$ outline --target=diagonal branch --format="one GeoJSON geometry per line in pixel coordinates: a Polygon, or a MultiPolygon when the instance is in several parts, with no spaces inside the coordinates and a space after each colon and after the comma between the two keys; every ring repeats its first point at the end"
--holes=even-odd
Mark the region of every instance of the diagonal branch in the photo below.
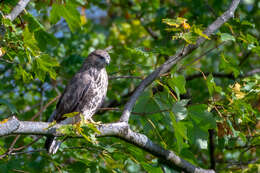
{"type": "MultiPolygon", "coordinates": [[[[101,124],[96,127],[100,130],[100,134],[96,136],[99,137],[112,136],[120,138],[132,144],[141,148],[158,157],[162,158],[166,160],[170,163],[178,167],[187,172],[196,173],[214,173],[214,170],[208,170],[197,167],[176,155],[173,151],[167,150],[152,142],[148,137],[143,134],[134,132],[130,129],[128,124],[124,122],[116,122],[118,123],[101,124]]],[[[0,136],[4,136],[14,134],[47,135],[62,136],[64,135],[58,129],[65,125],[57,124],[49,128],[50,123],[46,122],[21,121],[20,121],[14,117],[9,118],[7,122],[0,123],[0,136]],[[7,128],[15,124],[15,128],[7,128]],[[1,133],[4,129],[6,133],[1,133]]],[[[75,137],[81,137],[80,135],[75,137]]]]}
{"type": "Polygon", "coordinates": [[[7,15],[6,14],[6,18],[10,19],[12,21],[23,11],[29,2],[31,0],[20,0],[10,13],[7,15]]]}
{"type": "MultiPolygon", "coordinates": [[[[120,122],[128,122],[130,117],[130,115],[135,103],[145,88],[149,85],[157,78],[162,74],[168,71],[176,64],[186,56],[201,45],[205,40],[205,38],[200,37],[194,45],[190,45],[185,48],[181,51],[172,56],[170,56],[168,60],[166,62],[156,69],[142,81],[126,104],[122,115],[120,119],[120,122]]],[[[204,32],[207,36],[209,36],[218,29],[226,22],[232,17],[234,16],[234,13],[240,1],[241,0],[233,0],[228,10],[219,17],[211,24],[210,24],[204,32]]]]}

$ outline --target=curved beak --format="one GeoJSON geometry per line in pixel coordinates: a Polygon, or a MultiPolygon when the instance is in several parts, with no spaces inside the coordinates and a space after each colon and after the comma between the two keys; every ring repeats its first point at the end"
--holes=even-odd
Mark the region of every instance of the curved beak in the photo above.
{"type": "Polygon", "coordinates": [[[105,59],[105,62],[107,66],[110,62],[110,58],[108,59],[109,58],[105,59]]]}

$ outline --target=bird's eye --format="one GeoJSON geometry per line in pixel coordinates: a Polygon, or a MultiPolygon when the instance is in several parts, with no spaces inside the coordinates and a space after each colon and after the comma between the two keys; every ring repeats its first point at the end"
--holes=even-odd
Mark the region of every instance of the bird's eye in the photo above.
{"type": "Polygon", "coordinates": [[[99,58],[103,60],[106,58],[100,55],[98,55],[99,58]]]}

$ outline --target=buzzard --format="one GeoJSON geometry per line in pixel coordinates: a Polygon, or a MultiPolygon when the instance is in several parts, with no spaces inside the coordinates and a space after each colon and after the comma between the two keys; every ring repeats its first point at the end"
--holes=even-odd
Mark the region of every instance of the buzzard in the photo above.
{"type": "MultiPolygon", "coordinates": [[[[66,124],[75,123],[80,120],[80,116],[78,115],[72,118],[67,118],[62,115],[73,112],[79,112],[84,115],[84,119],[87,120],[87,119],[92,120],[91,118],[97,110],[101,105],[106,95],[108,83],[108,78],[107,73],[105,67],[110,63],[110,57],[106,50],[95,50],[86,58],[80,70],[74,76],[67,85],[56,106],[56,109],[53,114],[48,121],[50,122],[55,120],[56,122],[66,124]]],[[[45,147],[50,154],[55,154],[60,146],[61,142],[56,139],[56,137],[48,137],[45,143],[45,147]]]]}

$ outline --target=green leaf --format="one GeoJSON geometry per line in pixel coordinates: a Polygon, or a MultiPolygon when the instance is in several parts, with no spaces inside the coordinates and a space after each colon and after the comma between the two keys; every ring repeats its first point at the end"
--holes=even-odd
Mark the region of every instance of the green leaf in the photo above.
{"type": "Polygon", "coordinates": [[[23,29],[23,36],[25,47],[27,47],[27,50],[31,51],[27,54],[33,53],[33,55],[36,55],[38,50],[39,50],[38,45],[37,47],[37,43],[33,34],[29,31],[28,27],[25,27],[24,31],[23,29]]]}
{"type": "Polygon", "coordinates": [[[79,114],[79,112],[70,112],[72,113],[67,113],[62,116],[70,118],[75,116],[79,114]]]}
{"type": "Polygon", "coordinates": [[[180,100],[182,101],[175,102],[172,108],[172,110],[177,119],[177,121],[179,121],[185,119],[187,115],[187,110],[186,106],[189,100],[180,100]]]}
{"type": "Polygon", "coordinates": [[[185,33],[179,36],[179,37],[183,39],[189,44],[195,44],[197,39],[198,39],[198,35],[197,35],[193,32],[189,32],[185,33]]]}
{"type": "Polygon", "coordinates": [[[145,169],[144,170],[150,173],[163,173],[162,169],[160,167],[156,166],[156,167],[151,165],[144,162],[141,162],[141,166],[145,169]]]}
{"type": "Polygon", "coordinates": [[[258,45],[259,43],[256,37],[253,36],[249,34],[247,34],[246,37],[248,42],[251,43],[258,45]]]}
{"type": "Polygon", "coordinates": [[[238,59],[224,56],[224,54],[222,54],[221,57],[220,64],[219,66],[220,70],[221,70],[227,73],[231,73],[232,72],[234,76],[234,77],[238,77],[240,73],[239,66],[239,61],[238,59]]]}
{"type": "Polygon", "coordinates": [[[246,20],[244,20],[240,23],[243,25],[246,25],[251,27],[254,28],[255,28],[255,24],[250,22],[246,20]]]}
{"type": "Polygon", "coordinates": [[[141,48],[133,48],[125,47],[126,50],[130,52],[128,53],[131,53],[131,55],[141,57],[149,58],[152,54],[151,52],[148,52],[141,48]]]}
{"type": "Polygon", "coordinates": [[[80,15],[77,9],[77,6],[69,1],[69,2],[64,5],[54,4],[53,5],[50,16],[50,19],[52,23],[56,23],[59,21],[60,17],[63,17],[66,21],[71,31],[74,32],[79,28],[81,27],[81,24],[80,15]]]}
{"type": "Polygon", "coordinates": [[[191,119],[193,124],[193,126],[186,129],[188,129],[188,137],[192,145],[196,145],[197,146],[201,149],[207,149],[208,131],[210,129],[215,129],[216,127],[216,121],[211,113],[207,111],[207,105],[202,104],[200,105],[194,105],[189,107],[188,110],[188,115],[191,119]]]}
{"type": "Polygon", "coordinates": [[[174,131],[175,139],[176,137],[177,147],[177,152],[180,153],[180,152],[184,146],[185,146],[184,141],[183,139],[187,139],[187,130],[185,124],[181,122],[177,122],[174,114],[172,113],[174,112],[170,112],[170,116],[172,123],[174,131]]]}
{"type": "Polygon", "coordinates": [[[179,76],[174,77],[170,79],[167,81],[171,88],[174,89],[174,90],[176,93],[178,97],[179,98],[180,98],[180,94],[184,94],[186,93],[185,84],[186,86],[186,81],[183,75],[179,75],[179,76]]]}
{"type": "Polygon", "coordinates": [[[221,93],[222,91],[222,89],[219,85],[218,87],[214,81],[214,79],[211,73],[207,78],[206,82],[210,96],[213,96],[214,92],[221,93]]]}
{"type": "Polygon", "coordinates": [[[61,6],[60,8],[61,5],[54,3],[52,6],[52,8],[50,12],[50,21],[52,24],[56,24],[60,19],[61,18],[60,11],[61,6]]]}
{"type": "Polygon", "coordinates": [[[246,143],[247,141],[246,135],[244,133],[240,132],[239,133],[239,137],[240,137],[242,141],[246,143]]]}
{"type": "MultiPolygon", "coordinates": [[[[73,125],[69,124],[70,125],[64,125],[57,129],[57,131],[65,135],[72,136],[76,136],[75,129],[73,125]]],[[[54,126],[56,123],[55,121],[55,123],[54,126]]],[[[48,127],[49,128],[52,126],[48,127]]]]}
{"type": "Polygon", "coordinates": [[[16,73],[15,78],[18,79],[22,78],[25,83],[26,83],[33,79],[32,75],[24,70],[22,66],[20,66],[14,70],[16,70],[16,73]]]}
{"type": "Polygon", "coordinates": [[[235,42],[236,41],[234,37],[231,35],[227,33],[220,33],[220,38],[222,42],[227,41],[234,41],[235,42]]]}
{"type": "Polygon", "coordinates": [[[236,131],[233,126],[231,121],[228,119],[227,118],[227,122],[229,126],[231,129],[233,136],[236,137],[239,135],[239,131],[236,131]]]}
{"type": "Polygon", "coordinates": [[[51,78],[55,79],[56,77],[56,73],[53,68],[59,66],[59,64],[55,58],[51,57],[47,54],[43,54],[39,57],[35,58],[34,64],[33,67],[35,75],[41,80],[44,81],[45,77],[46,72],[47,73],[49,74],[51,78]]]}
{"type": "Polygon", "coordinates": [[[40,29],[44,29],[44,28],[34,16],[29,13],[28,13],[24,16],[26,21],[28,21],[28,26],[29,30],[31,33],[40,29]]]}
{"type": "Polygon", "coordinates": [[[51,34],[50,34],[42,29],[40,29],[36,31],[35,30],[34,35],[36,40],[37,40],[39,47],[42,51],[46,50],[47,46],[47,45],[56,46],[58,43],[57,39],[51,34]]]}
{"type": "Polygon", "coordinates": [[[203,32],[201,29],[195,26],[193,28],[192,26],[193,32],[194,32],[200,36],[201,36],[209,40],[211,39],[205,34],[203,32]]]}
{"type": "Polygon", "coordinates": [[[167,19],[162,19],[162,22],[168,24],[166,25],[172,26],[179,27],[179,26],[187,21],[187,19],[179,17],[177,19],[173,19],[165,18],[167,19]]]}
{"type": "Polygon", "coordinates": [[[195,105],[188,107],[188,114],[191,119],[197,124],[201,125],[201,128],[205,130],[207,132],[208,129],[215,129],[216,127],[216,121],[211,112],[208,112],[208,108],[207,105],[201,104],[199,105],[195,105]]]}
{"type": "Polygon", "coordinates": [[[4,99],[0,99],[0,105],[3,104],[5,104],[7,107],[8,105],[8,107],[12,113],[18,113],[18,112],[14,105],[10,103],[6,100],[4,99]]]}
{"type": "Polygon", "coordinates": [[[133,111],[136,112],[144,112],[144,109],[142,108],[147,107],[148,104],[150,99],[151,99],[152,95],[151,96],[151,92],[147,91],[143,93],[142,94],[139,98],[138,97],[137,103],[136,103],[133,111]]]}

